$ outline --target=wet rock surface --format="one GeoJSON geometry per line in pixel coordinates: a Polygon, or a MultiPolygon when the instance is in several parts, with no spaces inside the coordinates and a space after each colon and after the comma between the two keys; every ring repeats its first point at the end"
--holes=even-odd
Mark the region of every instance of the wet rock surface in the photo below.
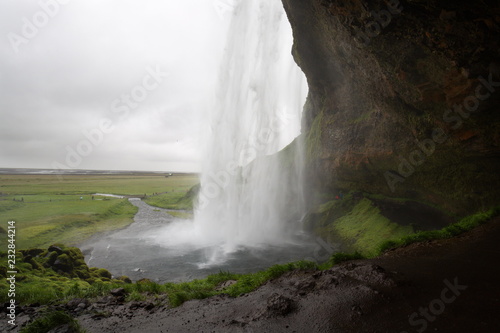
{"type": "MultiPolygon", "coordinates": [[[[500,146],[498,131],[500,115],[497,111],[500,100],[500,55],[499,51],[500,29],[499,1],[470,2],[462,1],[438,1],[376,0],[372,1],[314,0],[308,1],[282,0],[294,33],[293,56],[308,78],[309,95],[304,111],[303,130],[308,158],[309,181],[324,192],[334,193],[339,190],[368,192],[432,203],[456,212],[465,213],[498,203],[499,189],[489,184],[500,182],[498,171],[500,146]],[[486,96],[480,100],[474,96],[478,90],[486,96]],[[460,115],[461,109],[469,111],[460,115]],[[412,158],[421,156],[419,162],[412,158]]],[[[401,210],[409,215],[415,209],[402,206],[401,210]]],[[[399,215],[389,212],[388,216],[399,215]]]]}

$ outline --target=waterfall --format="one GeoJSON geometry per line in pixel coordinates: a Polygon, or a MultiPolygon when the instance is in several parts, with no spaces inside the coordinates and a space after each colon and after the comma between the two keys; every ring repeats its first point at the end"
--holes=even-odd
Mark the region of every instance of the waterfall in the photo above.
{"type": "Polygon", "coordinates": [[[274,245],[288,242],[299,228],[299,221],[304,209],[304,201],[302,195],[302,145],[299,139],[302,111],[307,91],[306,79],[291,56],[292,32],[280,0],[239,1],[234,11],[227,38],[214,105],[210,109],[210,116],[206,154],[202,168],[201,187],[194,222],[196,238],[215,246],[217,250],[210,254],[212,260],[217,261],[222,256],[243,247],[257,247],[268,244],[274,245]]]}
{"type": "Polygon", "coordinates": [[[120,276],[124,274],[136,279],[155,276],[159,281],[184,281],[216,273],[221,270],[236,273],[254,272],[275,264],[310,258],[317,258],[318,246],[302,229],[300,222],[305,211],[302,187],[303,169],[303,154],[300,140],[301,116],[307,92],[306,80],[291,56],[292,33],[280,0],[240,0],[235,8],[228,30],[226,47],[221,60],[220,77],[213,104],[207,104],[207,121],[206,154],[202,168],[201,185],[194,220],[176,219],[153,207],[141,206],[152,214],[168,221],[160,223],[147,217],[118,232],[86,245],[91,249],[92,263],[110,269],[120,276]]]}

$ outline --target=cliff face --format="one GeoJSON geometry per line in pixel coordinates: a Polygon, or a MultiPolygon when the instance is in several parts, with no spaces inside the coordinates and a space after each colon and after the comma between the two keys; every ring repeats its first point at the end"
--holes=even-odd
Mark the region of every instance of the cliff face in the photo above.
{"type": "Polygon", "coordinates": [[[310,180],[319,192],[359,191],[391,197],[408,198],[437,205],[451,212],[462,214],[498,204],[500,192],[500,119],[498,109],[500,97],[500,8],[498,1],[384,1],[282,0],[294,32],[293,56],[307,76],[310,90],[304,113],[303,131],[306,138],[310,180]]]}

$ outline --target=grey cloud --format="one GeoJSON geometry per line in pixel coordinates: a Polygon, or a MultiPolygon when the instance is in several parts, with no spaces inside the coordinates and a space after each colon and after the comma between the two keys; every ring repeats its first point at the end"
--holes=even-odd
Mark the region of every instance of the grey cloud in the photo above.
{"type": "Polygon", "coordinates": [[[50,167],[53,161],[64,162],[68,146],[74,148],[85,138],[81,131],[96,129],[101,119],[109,118],[115,129],[105,137],[81,163],[82,168],[107,168],[156,170],[183,167],[196,171],[200,152],[200,130],[217,71],[217,58],[223,46],[224,24],[216,14],[210,1],[199,0],[173,1],[105,1],[89,0],[84,2],[74,1],[60,7],[58,13],[26,44],[19,45],[19,53],[14,52],[7,35],[12,32],[21,34],[24,16],[29,19],[40,9],[38,2],[6,1],[0,3],[0,167],[50,167]],[[112,102],[142,82],[148,66],[159,66],[169,74],[157,89],[151,91],[143,102],[124,117],[112,112],[112,102]]]}

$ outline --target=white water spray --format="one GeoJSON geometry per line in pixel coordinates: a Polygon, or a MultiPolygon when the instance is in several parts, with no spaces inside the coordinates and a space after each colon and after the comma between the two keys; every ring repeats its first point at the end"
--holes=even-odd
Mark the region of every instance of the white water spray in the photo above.
{"type": "Polygon", "coordinates": [[[179,221],[170,223],[163,230],[156,230],[148,238],[163,247],[170,249],[169,255],[185,256],[201,250],[204,258],[197,264],[199,268],[213,267],[226,262],[240,250],[259,251],[286,244],[295,244],[296,234],[301,232],[300,220],[305,210],[302,187],[303,170],[302,145],[298,138],[301,127],[301,115],[307,92],[307,84],[304,76],[292,58],[291,49],[293,41],[291,29],[280,0],[253,0],[238,2],[228,32],[227,42],[222,61],[215,101],[208,109],[209,116],[206,154],[202,170],[201,185],[194,221],[179,221]]]}
{"type": "Polygon", "coordinates": [[[225,270],[237,273],[256,271],[277,263],[283,263],[315,256],[318,248],[307,235],[296,237],[301,231],[300,220],[304,211],[304,201],[302,195],[302,145],[297,138],[300,133],[301,116],[307,90],[305,78],[291,57],[292,33],[280,0],[242,0],[236,8],[229,29],[227,43],[222,63],[220,81],[214,105],[210,105],[210,132],[206,142],[208,147],[201,181],[202,187],[194,221],[174,220],[166,214],[141,202],[132,202],[141,209],[134,224],[105,238],[86,244],[93,264],[108,268],[118,275],[127,275],[136,279],[155,276],[160,281],[188,280],[225,270]]]}
{"type": "Polygon", "coordinates": [[[301,116],[307,90],[305,78],[291,56],[292,32],[280,0],[254,0],[240,2],[236,8],[229,30],[215,105],[212,110],[207,154],[203,168],[201,183],[202,187],[199,197],[199,206],[195,212],[195,228],[199,236],[219,246],[219,250],[212,254],[212,259],[216,262],[219,255],[237,250],[240,246],[253,247],[265,244],[276,244],[288,241],[290,234],[297,231],[300,215],[303,210],[302,185],[302,145],[297,141],[283,152],[273,155],[290,143],[300,134],[301,116]]]}

